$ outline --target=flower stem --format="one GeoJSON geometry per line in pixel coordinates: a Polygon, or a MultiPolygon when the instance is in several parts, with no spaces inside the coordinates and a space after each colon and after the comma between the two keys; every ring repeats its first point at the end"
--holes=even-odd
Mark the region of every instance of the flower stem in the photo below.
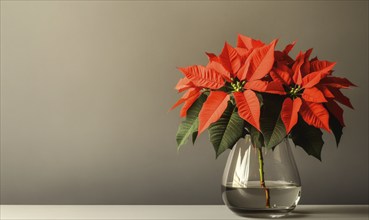
{"type": "Polygon", "coordinates": [[[261,186],[264,190],[265,191],[266,203],[266,208],[270,208],[270,195],[269,190],[266,186],[265,184],[264,173],[264,162],[262,152],[262,148],[260,147],[256,148],[258,149],[259,169],[260,181],[261,186]]]}

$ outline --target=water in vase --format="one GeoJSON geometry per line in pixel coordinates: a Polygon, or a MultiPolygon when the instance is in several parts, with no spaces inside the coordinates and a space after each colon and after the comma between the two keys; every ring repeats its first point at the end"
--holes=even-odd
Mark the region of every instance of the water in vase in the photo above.
{"type": "MultiPolygon", "coordinates": [[[[239,209],[239,207],[247,207],[247,210],[255,210],[262,209],[264,213],[266,209],[266,204],[265,189],[260,186],[260,182],[255,181],[249,182],[247,187],[235,187],[231,185],[227,186],[222,186],[222,192],[223,200],[227,202],[229,207],[231,207],[239,209]]],[[[269,190],[270,200],[270,209],[274,212],[278,211],[284,212],[293,209],[299,201],[301,193],[301,187],[285,183],[269,181],[266,182],[266,186],[269,190]]]]}

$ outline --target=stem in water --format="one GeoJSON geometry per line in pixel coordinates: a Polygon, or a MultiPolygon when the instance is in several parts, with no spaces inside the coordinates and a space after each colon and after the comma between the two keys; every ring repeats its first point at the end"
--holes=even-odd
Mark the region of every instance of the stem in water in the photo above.
{"type": "Polygon", "coordinates": [[[261,186],[264,190],[265,191],[266,203],[266,208],[270,208],[270,195],[269,190],[266,186],[265,184],[264,173],[264,162],[262,152],[262,148],[260,147],[257,148],[258,152],[259,166],[260,182],[261,186]]]}

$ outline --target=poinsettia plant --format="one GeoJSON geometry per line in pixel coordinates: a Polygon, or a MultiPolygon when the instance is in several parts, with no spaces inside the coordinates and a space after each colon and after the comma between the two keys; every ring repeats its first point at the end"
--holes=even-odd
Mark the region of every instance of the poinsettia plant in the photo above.
{"type": "Polygon", "coordinates": [[[338,103],[353,108],[349,99],[339,90],[348,88],[355,85],[345,78],[332,76],[333,70],[336,63],[324,60],[320,60],[316,57],[310,58],[312,49],[299,53],[294,60],[289,54],[296,42],[289,44],[282,50],[276,50],[277,39],[268,44],[240,34],[237,40],[237,47],[232,47],[229,43],[225,44],[220,54],[206,53],[209,60],[206,66],[196,65],[178,68],[184,76],[175,87],[178,92],[184,92],[183,96],[173,105],[172,109],[183,104],[180,114],[184,119],[179,126],[176,137],[178,147],[184,145],[191,136],[194,144],[197,137],[207,129],[209,130],[210,140],[218,156],[227,149],[231,149],[240,138],[250,135],[254,146],[272,148],[281,142],[285,137],[290,137],[295,144],[303,148],[308,154],[320,159],[323,143],[322,130],[333,133],[338,147],[344,125],[343,110],[338,103]]]}

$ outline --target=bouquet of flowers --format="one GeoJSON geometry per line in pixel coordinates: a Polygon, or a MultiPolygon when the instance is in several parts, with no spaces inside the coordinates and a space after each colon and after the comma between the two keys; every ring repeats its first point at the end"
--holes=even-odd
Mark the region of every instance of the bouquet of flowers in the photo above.
{"type": "Polygon", "coordinates": [[[311,57],[312,49],[299,53],[294,60],[289,54],[296,42],[289,44],[282,50],[276,50],[277,39],[268,44],[239,34],[237,41],[237,47],[232,47],[229,43],[225,44],[220,54],[206,53],[209,60],[206,66],[196,65],[178,68],[184,76],[175,87],[178,92],[184,92],[183,96],[173,105],[172,109],[183,104],[180,114],[184,119],[180,125],[176,136],[178,147],[184,145],[191,136],[194,144],[197,137],[208,128],[210,140],[214,147],[217,157],[227,149],[231,149],[240,138],[250,135],[254,147],[260,147],[272,148],[280,143],[285,137],[290,137],[295,144],[303,148],[309,154],[321,160],[321,150],[324,143],[322,139],[322,129],[334,134],[338,146],[344,125],[343,110],[338,103],[353,109],[349,99],[339,90],[348,88],[355,85],[345,78],[332,76],[333,70],[336,63],[311,57]]]}

